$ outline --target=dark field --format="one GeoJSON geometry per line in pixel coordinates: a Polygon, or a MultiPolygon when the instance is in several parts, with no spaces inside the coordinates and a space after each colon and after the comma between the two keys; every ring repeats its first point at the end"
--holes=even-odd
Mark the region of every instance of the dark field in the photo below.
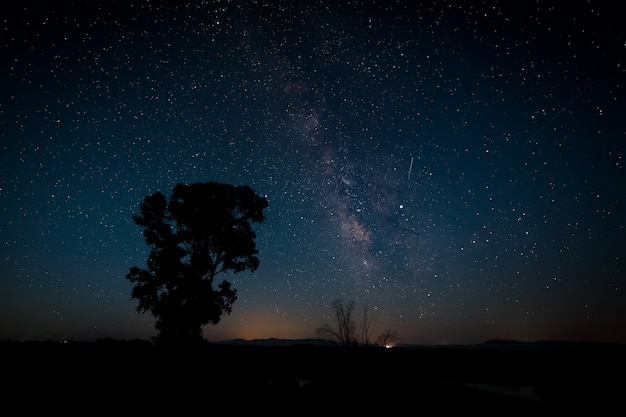
{"type": "Polygon", "coordinates": [[[452,411],[468,411],[504,415],[526,415],[537,412],[594,411],[594,415],[623,414],[624,378],[626,346],[582,343],[526,344],[522,348],[508,344],[470,347],[434,347],[379,349],[345,348],[299,344],[272,346],[209,344],[198,349],[178,351],[158,349],[145,341],[107,341],[90,343],[2,342],[4,409],[15,410],[22,414],[61,412],[65,414],[154,414],[195,415],[255,413],[293,414],[364,415],[399,413],[413,415],[452,411]]]}

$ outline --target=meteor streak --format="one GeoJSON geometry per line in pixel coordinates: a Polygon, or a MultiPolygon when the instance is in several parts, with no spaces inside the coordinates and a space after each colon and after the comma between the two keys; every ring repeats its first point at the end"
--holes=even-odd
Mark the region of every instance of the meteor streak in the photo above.
{"type": "Polygon", "coordinates": [[[414,157],[411,157],[410,166],[409,168],[407,180],[409,180],[411,175],[413,163],[414,161],[414,157]]]}
{"type": "Polygon", "coordinates": [[[571,105],[586,91],[593,85],[594,81],[593,81],[582,90],[568,103],[563,107],[550,119],[533,134],[527,141],[528,143],[533,139],[546,127],[553,121],[571,105]]]}

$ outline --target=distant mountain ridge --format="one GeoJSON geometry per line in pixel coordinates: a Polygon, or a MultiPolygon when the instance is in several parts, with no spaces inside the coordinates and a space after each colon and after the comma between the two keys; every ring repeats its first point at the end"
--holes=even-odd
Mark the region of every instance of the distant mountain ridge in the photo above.
{"type": "Polygon", "coordinates": [[[330,340],[318,339],[290,339],[269,338],[265,339],[253,339],[249,340],[243,339],[236,339],[221,341],[209,342],[212,344],[239,345],[256,346],[287,346],[302,345],[325,346],[336,346],[339,344],[330,340]]]}
{"type": "MultiPolygon", "coordinates": [[[[594,352],[599,354],[621,352],[626,356],[626,344],[606,342],[584,341],[572,341],[548,340],[528,342],[515,340],[501,339],[492,339],[481,343],[471,344],[398,344],[392,348],[399,350],[454,350],[458,349],[469,350],[524,352],[594,352]]],[[[212,341],[207,341],[209,345],[230,346],[273,347],[289,347],[296,346],[319,347],[342,347],[339,342],[331,340],[314,338],[294,339],[267,338],[249,340],[239,338],[230,340],[212,341]]],[[[46,344],[54,343],[71,344],[90,344],[94,343],[99,345],[108,344],[130,344],[135,345],[152,344],[152,342],[141,339],[126,340],[122,339],[105,338],[90,342],[82,342],[77,340],[21,341],[0,341],[0,345],[25,344],[41,343],[46,344]]]]}
{"type": "MultiPolygon", "coordinates": [[[[428,345],[410,344],[400,344],[395,347],[405,349],[463,349],[496,350],[539,352],[543,351],[584,350],[605,348],[626,349],[626,345],[614,343],[609,343],[586,341],[549,341],[551,340],[530,342],[502,339],[492,339],[481,343],[475,344],[428,345]]],[[[308,346],[339,346],[339,343],[330,340],[309,338],[310,339],[290,339],[269,338],[265,339],[236,339],[210,342],[211,344],[249,346],[293,346],[297,345],[308,346]]]]}
{"type": "Polygon", "coordinates": [[[612,347],[620,349],[625,349],[626,345],[614,343],[597,342],[589,341],[549,341],[551,340],[529,342],[501,339],[493,339],[474,346],[484,349],[516,350],[525,351],[546,351],[557,350],[561,351],[566,350],[585,350],[601,348],[608,348],[612,347]]]}

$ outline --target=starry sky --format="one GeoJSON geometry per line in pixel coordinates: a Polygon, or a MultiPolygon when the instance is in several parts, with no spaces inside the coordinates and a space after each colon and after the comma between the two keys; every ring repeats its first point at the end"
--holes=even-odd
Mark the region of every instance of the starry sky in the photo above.
{"type": "Polygon", "coordinates": [[[1,5],[0,62],[0,339],[148,339],[156,334],[151,314],[138,314],[126,274],[131,266],[144,267],[149,250],[132,219],[144,197],[159,190],[168,196],[177,183],[215,181],[249,186],[269,200],[265,223],[256,226],[260,265],[257,271],[226,276],[239,292],[232,314],[204,331],[205,339],[310,338],[329,318],[332,299],[352,300],[376,319],[376,331],[396,330],[399,343],[433,344],[478,343],[494,338],[524,340],[584,340],[626,343],[626,202],[625,41],[619,2],[495,1],[190,1],[91,1],[1,5]]]}

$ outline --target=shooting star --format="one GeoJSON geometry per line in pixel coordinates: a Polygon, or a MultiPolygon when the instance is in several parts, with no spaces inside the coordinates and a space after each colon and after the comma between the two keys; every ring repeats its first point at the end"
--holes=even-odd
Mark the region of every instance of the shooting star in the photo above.
{"type": "Polygon", "coordinates": [[[410,166],[409,168],[407,180],[410,180],[411,172],[412,172],[412,168],[414,160],[414,157],[411,157],[410,166]]]}

